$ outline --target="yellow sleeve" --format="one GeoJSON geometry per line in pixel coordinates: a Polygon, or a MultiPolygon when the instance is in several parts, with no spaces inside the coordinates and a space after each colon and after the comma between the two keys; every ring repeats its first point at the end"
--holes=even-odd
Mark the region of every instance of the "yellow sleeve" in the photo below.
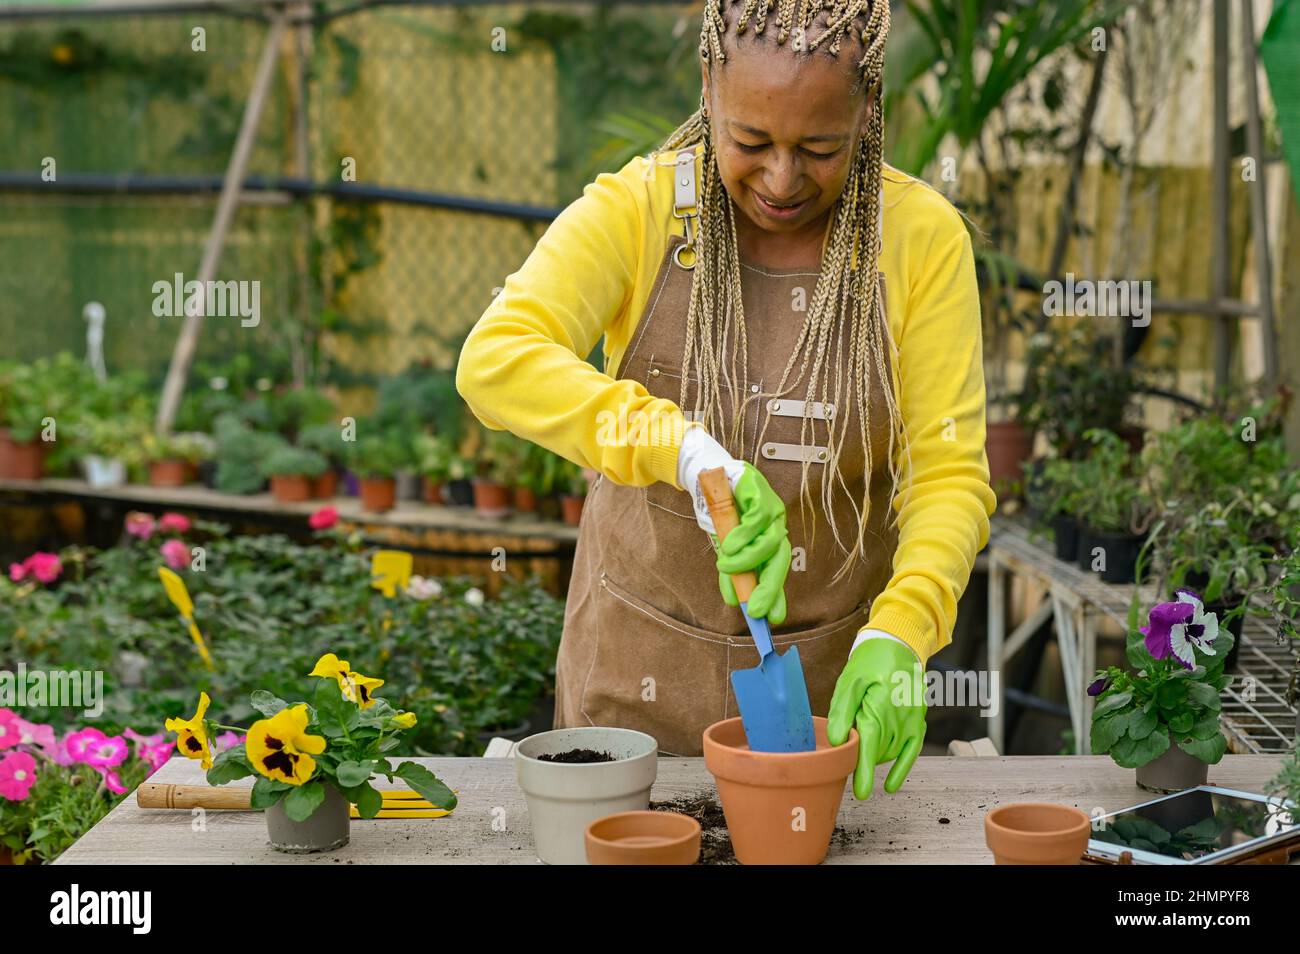
{"type": "Polygon", "coordinates": [[[457,389],[478,419],[490,429],[506,429],[585,467],[594,469],[618,484],[644,486],[660,480],[676,486],[677,457],[684,423],[681,411],[670,400],[655,398],[638,382],[613,379],[584,360],[609,327],[627,319],[640,271],[653,266],[643,259],[643,189],[633,192],[644,180],[646,159],[638,156],[617,174],[602,173],[549,227],[520,269],[508,277],[503,289],[476,324],[463,346],[457,369],[457,389]]]}
{"type": "Polygon", "coordinates": [[[895,501],[899,532],[891,579],[873,605],[868,626],[895,635],[917,651],[922,663],[950,642],[959,599],[968,582],[977,552],[986,544],[996,499],[990,486],[985,444],[985,402],[979,298],[969,234],[957,219],[956,235],[951,229],[909,253],[924,263],[918,280],[911,281],[904,321],[896,342],[900,408],[911,450],[900,491],[895,501]]]}

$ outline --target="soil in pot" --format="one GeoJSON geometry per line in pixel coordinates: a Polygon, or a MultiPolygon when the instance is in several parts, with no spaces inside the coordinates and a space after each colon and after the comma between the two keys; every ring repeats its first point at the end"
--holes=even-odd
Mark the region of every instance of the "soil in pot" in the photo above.
{"type": "Polygon", "coordinates": [[[472,484],[475,510],[481,516],[496,519],[502,518],[508,515],[510,510],[510,495],[508,490],[505,486],[490,481],[476,480],[472,484]]]}
{"type": "Polygon", "coordinates": [[[1169,794],[1206,784],[1208,776],[1208,764],[1186,753],[1172,741],[1169,748],[1157,758],[1135,769],[1138,788],[1161,794],[1169,794]]]}
{"type": "Polygon", "coordinates": [[[1078,542],[1078,566],[1086,572],[1097,572],[1104,583],[1126,583],[1143,582],[1136,580],[1138,556],[1146,540],[1145,536],[1123,533],[1113,533],[1098,531],[1084,524],[1080,528],[1078,542]],[[1093,562],[1104,555],[1104,569],[1093,570],[1093,562]],[[1099,547],[1102,553],[1097,553],[1099,547]]]}
{"type": "Polygon", "coordinates": [[[292,854],[305,854],[335,850],[348,844],[350,829],[349,803],[332,785],[326,784],[324,801],[305,821],[297,822],[289,818],[281,802],[269,807],[265,812],[270,843],[275,850],[292,854]]]}
{"type": "Polygon", "coordinates": [[[21,443],[12,441],[8,429],[0,431],[0,478],[32,480],[39,479],[43,476],[44,462],[47,449],[45,443],[39,440],[21,443]]]}
{"type": "Polygon", "coordinates": [[[1021,803],[997,807],[985,815],[986,841],[998,864],[1021,865],[1079,865],[1086,848],[1091,828],[1090,817],[1080,809],[1051,803],[1021,803]]]}
{"type": "Polygon", "coordinates": [[[271,491],[276,502],[289,503],[305,501],[311,499],[313,484],[312,479],[301,475],[276,475],[271,477],[271,491]]]}
{"type": "Polygon", "coordinates": [[[1053,519],[1051,524],[1054,535],[1055,554],[1057,559],[1074,564],[1078,558],[1079,553],[1080,533],[1079,521],[1075,517],[1067,515],[1059,515],[1053,519]]]}
{"type": "Polygon", "coordinates": [[[396,482],[391,478],[361,478],[359,482],[359,493],[362,509],[371,512],[382,512],[390,510],[395,506],[396,498],[396,482]]]}
{"type": "Polygon", "coordinates": [[[615,757],[608,752],[598,751],[586,748],[575,748],[564,752],[551,754],[543,754],[536,757],[541,761],[574,764],[590,764],[616,761],[615,757]]]}
{"type": "Polygon", "coordinates": [[[740,717],[714,723],[704,731],[703,745],[705,764],[714,777],[738,859],[745,864],[820,864],[827,852],[847,780],[855,768],[858,746],[856,730],[843,745],[831,746],[826,735],[827,719],[814,716],[817,749],[805,753],[750,752],[740,717]],[[805,822],[803,830],[795,830],[789,823],[797,809],[805,822]]]}
{"type": "Polygon", "coordinates": [[[1016,421],[987,424],[986,430],[986,450],[990,472],[990,483],[1000,494],[1023,479],[1023,465],[1032,452],[1032,434],[1016,421]]]}
{"type": "Polygon", "coordinates": [[[149,482],[152,487],[177,487],[185,485],[188,479],[188,465],[185,461],[176,459],[152,461],[149,466],[149,482]]]}

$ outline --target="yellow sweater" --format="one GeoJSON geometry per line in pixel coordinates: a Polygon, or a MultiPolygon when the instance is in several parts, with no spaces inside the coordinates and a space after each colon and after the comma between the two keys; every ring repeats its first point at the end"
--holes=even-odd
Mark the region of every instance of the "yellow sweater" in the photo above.
{"type": "MultiPolygon", "coordinates": [[[[650,438],[613,444],[598,421],[647,414],[652,422],[681,413],[671,401],[651,396],[639,382],[618,379],[617,370],[638,323],[671,234],[683,234],[681,221],[673,217],[672,153],[653,160],[638,156],[616,173],[602,173],[554,221],[520,269],[512,274],[465,341],[457,372],[457,388],[473,412],[488,428],[508,430],[623,485],[642,486],[662,480],[675,486],[681,427],[651,427],[650,438]],[[607,374],[585,362],[603,334],[607,374]]],[[[886,277],[888,319],[898,352],[893,379],[910,443],[912,476],[909,495],[897,497],[899,540],[889,584],[874,602],[868,626],[898,636],[924,660],[950,642],[958,600],[969,579],[975,556],[986,542],[994,504],[985,452],[985,403],[979,302],[969,235],[952,205],[925,184],[887,167],[881,269],[886,277]]]]}

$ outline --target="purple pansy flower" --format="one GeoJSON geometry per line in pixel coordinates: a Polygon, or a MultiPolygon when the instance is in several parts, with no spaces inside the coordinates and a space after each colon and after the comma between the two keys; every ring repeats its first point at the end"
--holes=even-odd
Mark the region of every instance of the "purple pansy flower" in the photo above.
{"type": "MultiPolygon", "coordinates": [[[[1192,668],[1192,664],[1175,650],[1172,635],[1174,626],[1182,628],[1191,620],[1195,612],[1195,607],[1189,603],[1175,601],[1157,604],[1150,612],[1148,626],[1141,627],[1139,631],[1144,635],[1146,648],[1152,657],[1157,660],[1164,659],[1173,654],[1188,668],[1192,668]]],[[[1185,645],[1185,639],[1180,639],[1180,648],[1185,645]]]]}
{"type": "Polygon", "coordinates": [[[1108,685],[1110,680],[1108,676],[1104,676],[1099,678],[1089,685],[1087,689],[1087,694],[1094,697],[1098,696],[1105,690],[1108,685]]]}
{"type": "Polygon", "coordinates": [[[1213,647],[1219,631],[1217,616],[1212,613],[1206,613],[1200,596],[1190,589],[1180,588],[1176,593],[1178,601],[1192,606],[1194,611],[1191,620],[1180,628],[1175,626],[1171,633],[1171,637],[1174,641],[1183,640],[1190,644],[1187,658],[1191,658],[1190,646],[1206,655],[1216,655],[1213,647]]]}

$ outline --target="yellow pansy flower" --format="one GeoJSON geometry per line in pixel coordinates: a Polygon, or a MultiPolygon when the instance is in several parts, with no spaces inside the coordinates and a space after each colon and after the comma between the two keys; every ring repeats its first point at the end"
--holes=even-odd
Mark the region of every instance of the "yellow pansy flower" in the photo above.
{"type": "Polygon", "coordinates": [[[308,719],[306,703],[282,710],[273,717],[255,722],[249,729],[246,741],[246,752],[253,767],[266,777],[293,785],[301,785],[310,780],[316,767],[315,760],[310,756],[322,754],[327,744],[323,737],[306,734],[308,719]]]}
{"type": "Polygon", "coordinates": [[[347,661],[341,660],[333,653],[327,653],[321,657],[309,675],[326,678],[334,678],[338,681],[343,697],[365,710],[374,704],[373,691],[384,684],[384,680],[366,676],[351,670],[347,661]]]}
{"type": "Polygon", "coordinates": [[[165,730],[177,733],[176,745],[178,752],[189,759],[201,759],[201,766],[205,771],[212,766],[212,757],[204,721],[204,717],[210,704],[210,698],[205,692],[201,692],[196,714],[190,719],[170,718],[165,721],[165,730]]]}
{"type": "Polygon", "coordinates": [[[399,712],[392,720],[394,724],[403,729],[409,729],[415,726],[417,721],[416,713],[411,712],[399,712]]]}

